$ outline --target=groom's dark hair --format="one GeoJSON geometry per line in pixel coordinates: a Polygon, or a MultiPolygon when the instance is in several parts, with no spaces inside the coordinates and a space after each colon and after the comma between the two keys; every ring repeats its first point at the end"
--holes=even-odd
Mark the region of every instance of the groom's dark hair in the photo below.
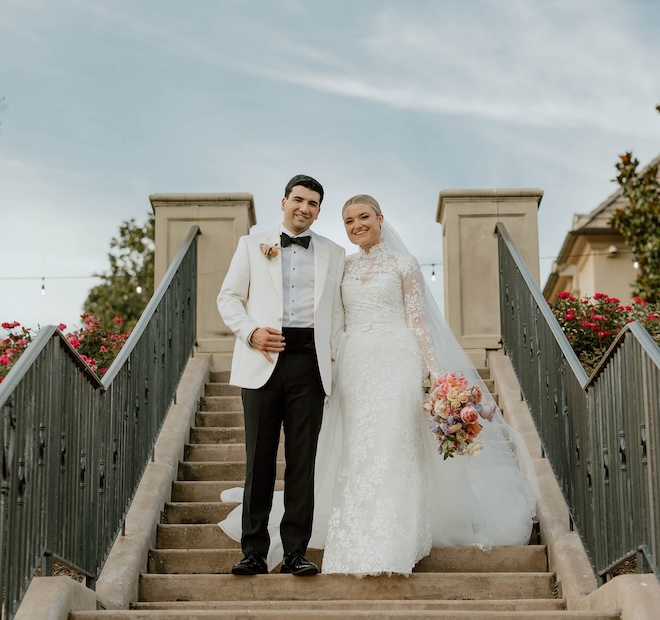
{"type": "Polygon", "coordinates": [[[302,186],[319,193],[320,195],[319,205],[323,202],[324,192],[322,185],[315,179],[309,176],[300,174],[293,177],[286,185],[284,194],[285,198],[288,198],[291,191],[295,186],[302,186]]]}

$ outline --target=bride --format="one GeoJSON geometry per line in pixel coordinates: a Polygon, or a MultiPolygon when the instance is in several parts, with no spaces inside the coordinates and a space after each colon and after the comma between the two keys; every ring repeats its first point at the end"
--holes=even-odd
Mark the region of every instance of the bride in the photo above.
{"type": "MultiPolygon", "coordinates": [[[[478,374],[448,328],[425,283],[417,262],[385,220],[378,202],[369,195],[358,195],[348,200],[341,211],[347,235],[360,251],[348,257],[341,286],[346,325],[339,348],[336,384],[326,406],[316,459],[314,524],[309,547],[324,548],[322,572],[356,575],[410,574],[415,564],[430,552],[431,546],[475,545],[485,550],[496,545],[520,545],[529,542],[538,491],[529,454],[520,436],[505,423],[478,374]],[[484,409],[491,413],[479,436],[485,448],[478,454],[443,460],[437,449],[423,409],[423,381],[430,373],[432,381],[446,371],[460,371],[472,385],[479,385],[484,395],[484,409]]],[[[278,564],[282,554],[278,533],[282,500],[280,493],[271,511],[269,569],[278,564]]],[[[240,541],[240,506],[218,525],[230,536],[240,541]]],[[[221,494],[224,501],[238,501],[243,491],[232,489],[221,494]]]]}

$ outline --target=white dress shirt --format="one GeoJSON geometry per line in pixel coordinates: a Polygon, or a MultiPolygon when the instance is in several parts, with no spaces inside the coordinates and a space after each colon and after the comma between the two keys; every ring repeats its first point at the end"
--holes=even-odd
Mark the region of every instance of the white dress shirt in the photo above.
{"type": "MultiPolygon", "coordinates": [[[[313,241],[312,239],[308,248],[293,244],[285,248],[281,248],[282,253],[283,313],[283,327],[314,327],[314,264],[313,241]]],[[[293,237],[297,237],[283,226],[279,230],[293,237]]],[[[311,235],[308,231],[298,236],[306,236],[311,235]]]]}

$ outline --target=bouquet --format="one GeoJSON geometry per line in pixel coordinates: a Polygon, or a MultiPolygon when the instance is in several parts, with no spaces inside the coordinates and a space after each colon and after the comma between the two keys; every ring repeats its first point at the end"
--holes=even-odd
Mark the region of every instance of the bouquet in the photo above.
{"type": "Polygon", "coordinates": [[[483,449],[483,443],[477,438],[483,428],[478,420],[480,416],[490,420],[495,408],[487,408],[481,405],[483,393],[477,385],[469,386],[467,379],[459,373],[447,372],[436,380],[431,387],[428,398],[423,402],[423,408],[430,417],[430,427],[439,445],[438,450],[444,459],[451,458],[456,454],[473,456],[483,449]]]}

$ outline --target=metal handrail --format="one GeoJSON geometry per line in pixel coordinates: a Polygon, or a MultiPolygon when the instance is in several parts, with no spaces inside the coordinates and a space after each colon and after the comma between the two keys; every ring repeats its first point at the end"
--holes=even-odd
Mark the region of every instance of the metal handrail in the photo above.
{"type": "Polygon", "coordinates": [[[0,618],[12,618],[38,566],[49,575],[54,557],[83,573],[92,587],[120,530],[170,404],[174,401],[177,385],[194,347],[196,330],[197,226],[192,227],[183,245],[116,359],[101,382],[58,330],[50,325],[42,329],[0,385],[2,460],[0,495],[0,589],[3,604],[0,618]]]}
{"type": "Polygon", "coordinates": [[[153,316],[157,314],[158,309],[171,285],[181,264],[200,231],[199,226],[193,226],[184,240],[181,247],[165,273],[160,283],[121,350],[103,377],[102,382],[104,386],[110,385],[120,370],[128,360],[136,345],[146,331],[153,316]]]}
{"type": "Polygon", "coordinates": [[[643,562],[658,576],[660,529],[660,489],[657,484],[660,458],[660,348],[641,325],[632,322],[622,330],[590,377],[583,368],[502,223],[498,224],[502,344],[510,358],[540,436],[542,445],[568,504],[571,521],[580,535],[595,570],[601,580],[622,560],[637,552],[644,552],[643,562]]]}

